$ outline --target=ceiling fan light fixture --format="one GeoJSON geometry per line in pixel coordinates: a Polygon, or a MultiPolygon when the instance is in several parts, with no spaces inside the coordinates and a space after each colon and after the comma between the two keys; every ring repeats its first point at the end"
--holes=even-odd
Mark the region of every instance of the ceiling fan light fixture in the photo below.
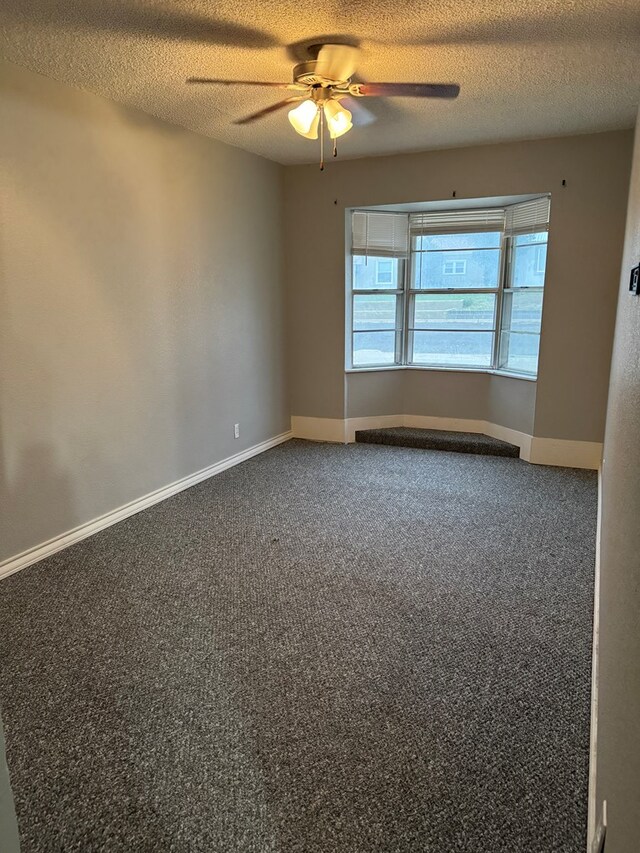
{"type": "Polygon", "coordinates": [[[305,138],[314,139],[318,139],[319,111],[318,104],[314,101],[310,99],[306,99],[296,107],[288,112],[288,118],[295,131],[305,138]]]}
{"type": "Polygon", "coordinates": [[[341,105],[338,100],[331,99],[324,103],[324,111],[330,136],[333,139],[340,137],[349,131],[353,126],[351,112],[341,105]]]}
{"type": "Polygon", "coordinates": [[[320,140],[320,168],[324,169],[325,124],[332,143],[333,158],[337,156],[337,139],[353,128],[352,113],[342,105],[343,98],[350,105],[356,117],[356,124],[363,125],[373,121],[376,117],[358,102],[364,97],[396,97],[456,99],[461,87],[455,83],[426,83],[404,82],[367,83],[353,82],[358,56],[358,43],[342,43],[324,42],[321,38],[320,43],[300,42],[296,47],[305,46],[305,59],[294,66],[292,83],[259,80],[189,77],[187,83],[248,86],[249,85],[287,90],[287,97],[235,121],[235,125],[247,125],[286,108],[290,124],[298,134],[307,139],[320,140]]]}

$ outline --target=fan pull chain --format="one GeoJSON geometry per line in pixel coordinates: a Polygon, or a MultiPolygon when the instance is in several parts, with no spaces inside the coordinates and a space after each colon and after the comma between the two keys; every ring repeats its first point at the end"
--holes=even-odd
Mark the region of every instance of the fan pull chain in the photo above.
{"type": "Polygon", "coordinates": [[[338,138],[334,137],[333,142],[333,157],[336,158],[337,156],[337,139],[338,138]]]}
{"type": "Polygon", "coordinates": [[[324,111],[320,108],[320,170],[323,171],[324,169],[324,111]]]}

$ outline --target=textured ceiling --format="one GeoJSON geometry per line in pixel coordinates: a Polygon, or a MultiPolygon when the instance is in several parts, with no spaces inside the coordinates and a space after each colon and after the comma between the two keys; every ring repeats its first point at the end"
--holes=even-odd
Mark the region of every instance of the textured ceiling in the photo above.
{"type": "Polygon", "coordinates": [[[281,92],[267,89],[185,86],[188,75],[239,77],[290,81],[295,46],[327,34],[358,42],[362,49],[358,79],[371,81],[460,82],[463,91],[457,101],[367,98],[366,104],[377,117],[376,124],[355,128],[340,141],[340,157],[354,157],[503,140],[631,127],[640,95],[640,0],[366,0],[328,0],[322,3],[287,0],[242,0],[142,2],[138,0],[4,0],[0,8],[2,54],[7,59],[58,80],[75,85],[282,163],[315,162],[318,144],[295,135],[283,111],[249,126],[234,126],[233,120],[281,98],[281,92]]]}

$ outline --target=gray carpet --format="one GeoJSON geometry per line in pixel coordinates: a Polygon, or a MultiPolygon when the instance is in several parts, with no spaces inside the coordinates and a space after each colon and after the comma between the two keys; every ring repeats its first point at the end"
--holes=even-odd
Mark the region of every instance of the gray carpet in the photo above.
{"type": "Polygon", "coordinates": [[[367,445],[336,446],[291,441],[0,582],[0,696],[23,851],[128,851],[334,853],[583,853],[586,840],[590,656],[597,481],[593,473],[532,466],[518,460],[367,445]]]}
{"type": "Polygon", "coordinates": [[[355,437],[357,442],[456,452],[519,458],[520,450],[518,446],[480,433],[470,433],[402,427],[356,430],[355,437]]]}

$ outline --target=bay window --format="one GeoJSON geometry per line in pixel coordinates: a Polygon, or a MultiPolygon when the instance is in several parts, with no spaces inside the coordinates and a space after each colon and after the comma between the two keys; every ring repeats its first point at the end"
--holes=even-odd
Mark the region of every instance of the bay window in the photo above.
{"type": "Polygon", "coordinates": [[[536,376],[541,325],[549,214],[549,196],[498,208],[423,212],[352,211],[351,269],[347,311],[350,329],[347,368],[370,369],[378,367],[426,367],[446,369],[488,370],[530,377],[536,376]]]}

